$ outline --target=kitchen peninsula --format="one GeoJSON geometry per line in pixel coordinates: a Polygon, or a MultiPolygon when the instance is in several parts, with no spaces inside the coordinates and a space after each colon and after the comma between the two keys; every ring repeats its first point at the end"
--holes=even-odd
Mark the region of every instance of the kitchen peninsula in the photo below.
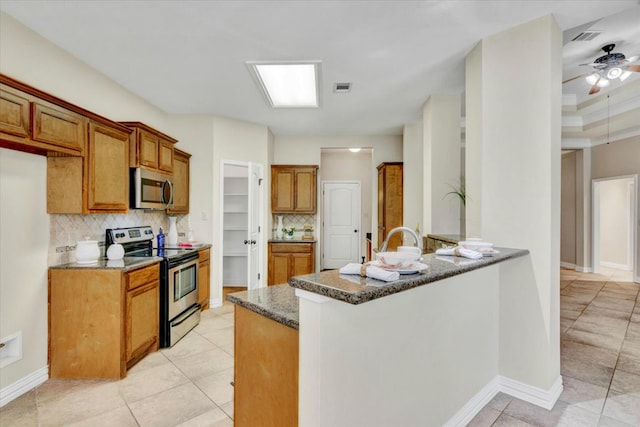
{"type": "MultiPolygon", "coordinates": [[[[265,319],[292,332],[299,342],[294,355],[298,360],[296,405],[298,423],[302,426],[456,425],[465,420],[499,391],[500,360],[499,338],[500,286],[509,286],[511,271],[530,263],[528,250],[499,248],[500,254],[475,261],[463,258],[426,255],[424,262],[429,267],[423,274],[403,275],[396,281],[387,283],[367,278],[341,275],[335,270],[290,278],[289,283],[295,290],[280,286],[228,295],[228,299],[236,304],[236,319],[248,311],[257,319],[265,319]]],[[[236,358],[240,348],[247,343],[236,331],[236,358]]],[[[241,379],[241,364],[236,364],[236,383],[241,379]]],[[[236,405],[242,405],[241,397],[237,395],[236,405]]]]}

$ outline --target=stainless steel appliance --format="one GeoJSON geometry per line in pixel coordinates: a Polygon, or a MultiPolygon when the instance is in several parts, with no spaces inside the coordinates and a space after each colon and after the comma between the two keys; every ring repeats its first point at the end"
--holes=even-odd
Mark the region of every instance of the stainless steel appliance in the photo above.
{"type": "Polygon", "coordinates": [[[162,258],[160,265],[160,285],[159,342],[161,348],[171,347],[199,323],[201,307],[198,303],[198,251],[193,249],[179,248],[153,248],[154,236],[152,229],[148,226],[138,227],[107,229],[105,245],[106,251],[112,243],[120,243],[125,251],[125,258],[158,256],[162,258]]]}
{"type": "Polygon", "coordinates": [[[130,205],[132,208],[149,209],[158,209],[163,210],[172,207],[173,203],[173,184],[171,180],[171,176],[148,170],[141,168],[130,168],[130,205]]]}

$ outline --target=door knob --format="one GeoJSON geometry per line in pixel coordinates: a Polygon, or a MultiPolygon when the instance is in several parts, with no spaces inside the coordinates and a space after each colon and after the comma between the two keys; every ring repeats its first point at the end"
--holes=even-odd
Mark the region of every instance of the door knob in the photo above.
{"type": "Polygon", "coordinates": [[[251,243],[252,244],[256,244],[256,240],[251,240],[250,244],[251,243]]]}
{"type": "Polygon", "coordinates": [[[245,244],[249,244],[249,240],[244,240],[244,244],[247,245],[245,244]]]}

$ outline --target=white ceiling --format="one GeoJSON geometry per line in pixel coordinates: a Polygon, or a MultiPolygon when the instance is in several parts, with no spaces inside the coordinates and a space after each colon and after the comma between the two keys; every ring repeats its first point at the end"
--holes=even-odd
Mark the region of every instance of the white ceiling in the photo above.
{"type": "MultiPolygon", "coordinates": [[[[640,9],[639,0],[495,1],[153,1],[94,0],[90,1],[28,1],[0,0],[0,9],[167,113],[222,115],[268,126],[275,135],[364,135],[401,134],[403,125],[420,120],[422,105],[431,94],[462,93],[464,88],[464,58],[480,39],[552,12],[568,41],[582,29],[596,26],[605,32],[592,42],[566,42],[564,78],[584,73],[586,68],[577,66],[601,55],[600,47],[613,40],[627,56],[640,54],[640,9]],[[322,60],[321,109],[272,109],[267,106],[245,64],[249,60],[322,60]],[[332,89],[334,82],[353,82],[349,94],[333,94],[332,89]],[[598,20],[618,13],[613,22],[598,20]]],[[[577,144],[602,139],[603,129],[601,122],[606,101],[592,102],[582,78],[563,86],[567,94],[565,111],[573,131],[562,135],[577,144]]],[[[640,75],[627,80],[639,87],[640,75]]],[[[626,98],[613,84],[609,91],[618,91],[618,99],[626,98]]]]}

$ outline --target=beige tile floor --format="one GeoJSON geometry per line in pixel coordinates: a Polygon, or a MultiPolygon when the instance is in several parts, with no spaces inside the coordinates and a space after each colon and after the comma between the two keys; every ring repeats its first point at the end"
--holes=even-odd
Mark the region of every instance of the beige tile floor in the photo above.
{"type": "Polygon", "coordinates": [[[631,273],[606,268],[599,274],[587,274],[561,269],[561,372],[563,379],[564,391],[552,410],[548,411],[501,393],[485,406],[469,425],[475,427],[497,426],[639,427],[640,420],[640,285],[631,282],[631,273]]]}
{"type": "Polygon", "coordinates": [[[69,380],[51,379],[0,409],[0,427],[57,426],[117,427],[132,426],[203,426],[222,427],[233,426],[233,389],[230,383],[233,379],[233,307],[229,302],[222,307],[204,311],[199,325],[171,349],[164,349],[149,355],[132,368],[125,379],[117,381],[99,380],[69,380]]]}
{"type": "MultiPolygon", "coordinates": [[[[209,426],[220,427],[233,425],[233,389],[229,384],[233,377],[233,306],[226,302],[223,307],[203,312],[202,322],[191,333],[172,348],[159,351],[148,356],[130,370],[126,378],[119,381],[69,380],[50,380],[0,409],[0,427],[19,426],[209,426]]],[[[548,411],[500,393],[471,421],[470,426],[568,426],[621,427],[640,426],[640,285],[631,283],[630,274],[608,269],[599,275],[579,273],[562,269],[561,274],[561,369],[564,382],[564,391],[554,409],[548,411]]]]}

